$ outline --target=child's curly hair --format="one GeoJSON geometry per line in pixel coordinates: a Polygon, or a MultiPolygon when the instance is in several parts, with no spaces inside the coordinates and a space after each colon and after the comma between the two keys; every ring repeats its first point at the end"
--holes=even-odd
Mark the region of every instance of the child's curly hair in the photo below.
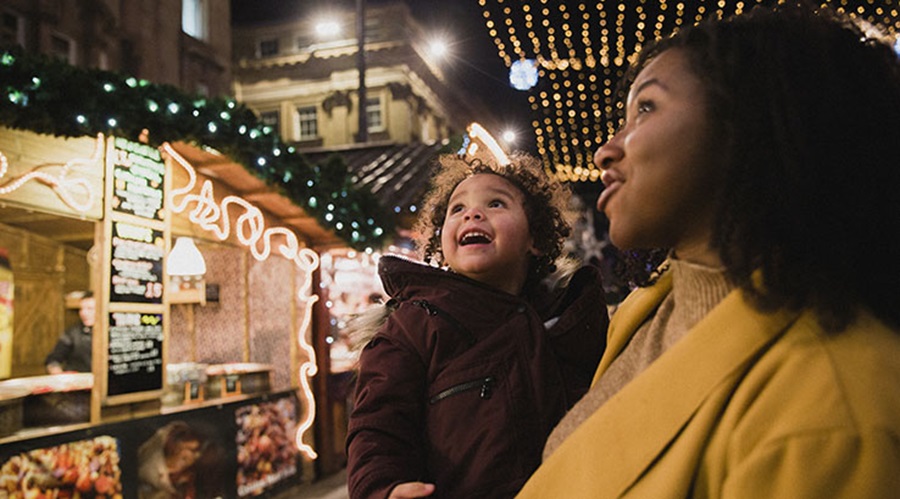
{"type": "Polygon", "coordinates": [[[510,156],[510,163],[502,167],[496,160],[483,158],[467,160],[456,155],[446,154],[438,159],[440,169],[432,179],[430,189],[423,202],[423,208],[414,228],[416,241],[423,260],[444,266],[444,259],[441,249],[441,230],[452,193],[459,183],[476,174],[495,174],[511,182],[524,194],[524,209],[529,225],[529,231],[540,254],[533,259],[529,274],[529,282],[539,281],[555,270],[557,261],[562,254],[565,239],[570,235],[574,213],[567,206],[572,192],[565,186],[547,175],[540,160],[530,155],[518,153],[510,156]]]}

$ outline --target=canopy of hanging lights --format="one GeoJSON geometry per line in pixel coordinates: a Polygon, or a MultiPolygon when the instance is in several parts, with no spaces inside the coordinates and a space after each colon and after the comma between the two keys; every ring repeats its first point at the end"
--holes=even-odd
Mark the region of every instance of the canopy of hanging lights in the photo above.
{"type": "MultiPolygon", "coordinates": [[[[572,1],[534,0],[479,0],[486,27],[510,73],[511,86],[529,93],[533,127],[538,151],[549,172],[565,182],[598,182],[601,172],[592,164],[591,157],[596,148],[612,136],[619,124],[615,107],[621,100],[617,86],[634,56],[645,44],[682,26],[695,23],[708,16],[724,17],[738,15],[759,3],[771,3],[771,0],[675,0],[590,0],[572,1]]],[[[835,0],[824,3],[866,22],[869,27],[880,26],[884,36],[894,37],[893,33],[900,31],[900,0],[835,0]]]]}

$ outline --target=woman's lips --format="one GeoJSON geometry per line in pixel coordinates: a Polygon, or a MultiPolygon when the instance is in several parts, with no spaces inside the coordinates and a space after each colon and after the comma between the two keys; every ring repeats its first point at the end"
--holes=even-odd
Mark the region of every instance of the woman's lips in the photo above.
{"type": "Polygon", "coordinates": [[[603,190],[598,198],[596,207],[598,211],[605,212],[605,209],[609,202],[611,198],[620,187],[622,183],[618,181],[613,181],[613,182],[605,186],[604,190],[603,190]]]}
{"type": "Polygon", "coordinates": [[[603,213],[611,198],[622,185],[622,179],[617,173],[612,170],[604,170],[601,176],[601,180],[605,186],[597,201],[597,210],[603,213]]]}

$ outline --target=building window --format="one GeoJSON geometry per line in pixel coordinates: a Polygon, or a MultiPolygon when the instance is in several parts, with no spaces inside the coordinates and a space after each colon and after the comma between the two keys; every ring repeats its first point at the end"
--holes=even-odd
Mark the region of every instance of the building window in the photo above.
{"type": "Polygon", "coordinates": [[[24,46],[25,41],[24,30],[24,20],[21,16],[8,12],[2,12],[0,15],[0,45],[14,45],[16,44],[24,46]]]}
{"type": "Polygon", "coordinates": [[[273,111],[260,112],[260,121],[262,124],[271,128],[278,133],[280,130],[280,115],[279,111],[275,110],[273,111]]]}
{"type": "Polygon", "coordinates": [[[208,9],[207,0],[182,0],[182,28],[185,33],[195,38],[202,40],[207,40],[208,34],[207,26],[208,24],[208,9]]]}
{"type": "Polygon", "coordinates": [[[107,52],[104,50],[100,50],[97,55],[97,68],[103,70],[110,70],[109,63],[109,58],[107,52]]]}
{"type": "Polygon", "coordinates": [[[50,54],[55,57],[73,65],[77,63],[75,59],[75,42],[70,38],[64,35],[57,33],[51,34],[50,47],[50,54]]]}
{"type": "Polygon", "coordinates": [[[265,40],[260,40],[259,45],[258,52],[260,57],[270,57],[278,55],[279,51],[279,43],[278,39],[269,39],[265,40]]]}
{"type": "Polygon", "coordinates": [[[373,132],[384,131],[384,119],[382,103],[380,98],[376,97],[374,98],[366,98],[366,115],[368,131],[373,132]]]}
{"type": "Polygon", "coordinates": [[[302,141],[311,140],[318,138],[317,110],[315,106],[297,108],[297,120],[298,140],[302,141]]]}

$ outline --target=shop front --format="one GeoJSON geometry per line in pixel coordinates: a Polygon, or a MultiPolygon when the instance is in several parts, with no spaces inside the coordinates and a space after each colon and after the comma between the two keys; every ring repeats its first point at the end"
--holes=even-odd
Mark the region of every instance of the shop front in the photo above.
{"type": "Polygon", "coordinates": [[[317,350],[327,352],[328,311],[320,299],[319,249],[339,247],[342,242],[296,205],[223,154],[202,146],[168,141],[157,147],[115,136],[59,137],[0,127],[0,317],[0,497],[151,497],[163,490],[171,497],[242,497],[266,495],[313,478],[320,447],[327,459],[336,445],[316,434],[317,397],[327,399],[327,393],[316,393],[317,350]],[[48,374],[47,357],[68,325],[79,323],[79,307],[86,291],[93,293],[96,320],[90,329],[90,370],[48,374]]]}

